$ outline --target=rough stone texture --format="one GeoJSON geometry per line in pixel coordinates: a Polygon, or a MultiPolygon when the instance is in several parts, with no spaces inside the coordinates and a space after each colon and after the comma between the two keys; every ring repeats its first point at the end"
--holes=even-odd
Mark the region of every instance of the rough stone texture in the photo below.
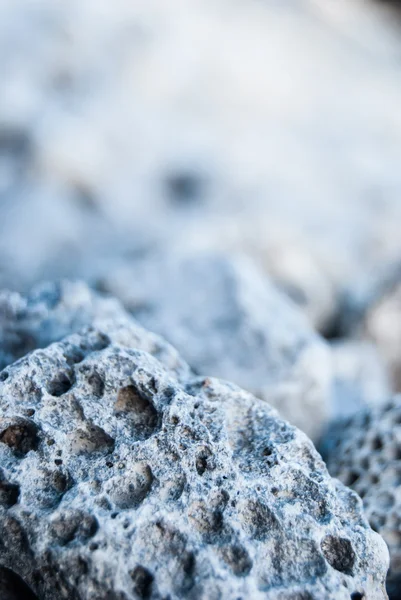
{"type": "Polygon", "coordinates": [[[0,291],[0,370],[32,350],[43,347],[81,329],[86,326],[101,326],[113,342],[138,348],[156,356],[167,368],[175,370],[179,374],[188,375],[189,368],[174,348],[159,336],[145,330],[128,314],[117,300],[105,297],[91,290],[85,283],[64,280],[59,282],[39,284],[25,297],[15,292],[0,291]]]}
{"type": "Polygon", "coordinates": [[[331,474],[353,488],[362,497],[365,511],[372,527],[383,536],[390,550],[390,568],[388,576],[388,591],[391,599],[398,600],[401,587],[401,448],[401,397],[396,398],[382,407],[366,409],[346,421],[340,421],[334,425],[326,439],[323,454],[327,459],[328,468],[331,474]]]}
{"type": "Polygon", "coordinates": [[[320,600],[385,599],[384,582],[389,557],[382,539],[369,528],[358,496],[331,477],[307,436],[280,419],[274,409],[233,385],[212,378],[190,378],[179,382],[173,369],[168,369],[148,353],[109,342],[107,332],[91,329],[25,356],[1,372],[0,466],[1,470],[0,520],[0,553],[2,565],[18,574],[42,600],[121,600],[173,598],[215,599],[320,600]]]}
{"type": "Polygon", "coordinates": [[[332,394],[332,416],[336,418],[351,416],[363,407],[384,404],[391,394],[391,387],[387,371],[382,359],[374,345],[365,341],[346,339],[348,340],[338,340],[330,344],[332,356],[333,373],[332,394]]]}
{"type": "Polygon", "coordinates": [[[283,417],[302,429],[313,439],[317,439],[327,419],[330,393],[331,359],[327,345],[313,330],[298,308],[265,277],[250,260],[230,259],[220,255],[210,255],[190,257],[173,255],[166,258],[155,257],[131,262],[128,267],[114,268],[101,281],[102,288],[117,296],[143,325],[163,336],[174,345],[195,371],[201,374],[217,376],[234,382],[277,408],[283,417]]]}

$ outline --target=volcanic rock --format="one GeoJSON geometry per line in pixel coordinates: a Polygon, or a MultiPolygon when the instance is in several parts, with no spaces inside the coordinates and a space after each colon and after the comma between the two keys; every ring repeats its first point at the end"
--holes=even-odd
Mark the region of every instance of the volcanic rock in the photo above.
{"type": "Polygon", "coordinates": [[[246,598],[270,600],[319,599],[334,600],[385,599],[384,583],[389,555],[382,539],[368,527],[359,497],[330,476],[312,444],[304,434],[284,421],[267,404],[234,385],[211,378],[184,376],[141,349],[147,341],[126,347],[112,339],[108,332],[94,327],[32,352],[0,372],[0,467],[1,471],[0,520],[0,556],[3,567],[12,571],[42,600],[125,600],[173,598],[220,599],[246,598]]]}

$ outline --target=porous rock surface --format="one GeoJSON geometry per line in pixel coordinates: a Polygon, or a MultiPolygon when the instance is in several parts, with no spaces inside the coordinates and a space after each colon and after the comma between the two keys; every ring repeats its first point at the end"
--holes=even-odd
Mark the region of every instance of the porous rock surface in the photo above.
{"type": "Polygon", "coordinates": [[[207,378],[180,377],[147,352],[112,342],[105,332],[92,328],[24,356],[0,373],[1,418],[0,423],[0,554],[2,566],[15,572],[42,600],[116,600],[178,598],[208,599],[261,598],[268,600],[314,600],[385,599],[384,582],[388,561],[387,549],[379,536],[368,527],[358,495],[330,478],[319,455],[304,434],[281,419],[270,406],[229,383],[207,378]]]}
{"type": "Polygon", "coordinates": [[[166,257],[158,256],[135,261],[109,271],[100,282],[102,289],[120,298],[123,303],[144,326],[162,335],[173,345],[196,372],[230,380],[276,407],[282,416],[303,430],[313,439],[318,438],[328,417],[331,376],[331,359],[329,349],[321,337],[313,330],[300,310],[263,275],[254,263],[241,257],[229,258],[224,255],[210,254],[187,256],[173,254],[166,257]]]}
{"type": "Polygon", "coordinates": [[[346,421],[340,421],[335,424],[326,440],[324,451],[330,473],[355,490],[363,500],[365,512],[373,529],[380,533],[388,545],[390,553],[390,568],[388,576],[388,591],[391,598],[398,599],[401,587],[401,398],[397,396],[383,407],[367,408],[346,421]]]}
{"type": "Polygon", "coordinates": [[[135,347],[155,355],[168,368],[179,374],[187,375],[190,369],[172,346],[159,336],[143,329],[124,309],[115,298],[107,298],[93,291],[83,282],[63,280],[58,282],[49,282],[36,285],[27,296],[6,290],[0,291],[0,370],[32,350],[45,347],[51,343],[56,341],[87,326],[101,327],[113,342],[123,345],[135,347]]]}

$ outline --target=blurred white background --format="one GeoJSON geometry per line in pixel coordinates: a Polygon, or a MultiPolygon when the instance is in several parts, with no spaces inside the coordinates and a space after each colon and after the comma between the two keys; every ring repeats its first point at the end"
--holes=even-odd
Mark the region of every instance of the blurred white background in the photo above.
{"type": "Polygon", "coordinates": [[[27,2],[23,0],[0,0],[0,284],[23,289],[41,277],[80,276],[97,278],[117,260],[128,260],[150,249],[178,248],[184,251],[215,248],[250,253],[302,305],[316,326],[324,329],[333,317],[340,296],[357,303],[400,261],[401,249],[399,230],[401,211],[401,32],[395,13],[381,4],[354,0],[135,0],[83,0],[27,2]]]}

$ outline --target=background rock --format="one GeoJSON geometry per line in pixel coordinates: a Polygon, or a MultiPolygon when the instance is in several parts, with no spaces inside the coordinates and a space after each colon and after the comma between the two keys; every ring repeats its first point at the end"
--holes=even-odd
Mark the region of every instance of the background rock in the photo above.
{"type": "Polygon", "coordinates": [[[371,343],[359,340],[348,339],[335,341],[330,344],[332,355],[333,378],[332,415],[337,418],[350,416],[366,406],[377,406],[386,402],[391,392],[392,388],[384,362],[376,347],[371,343]]]}
{"type": "Polygon", "coordinates": [[[359,334],[373,341],[376,345],[387,365],[391,378],[393,390],[401,391],[401,356],[400,352],[401,346],[401,283],[397,283],[368,307],[365,314],[360,327],[359,334]]]}
{"type": "Polygon", "coordinates": [[[28,7],[23,0],[5,0],[0,6],[0,281],[9,288],[26,290],[38,280],[64,276],[85,278],[96,272],[100,262],[156,247],[237,251],[250,254],[298,301],[319,330],[330,329],[344,298],[399,259],[401,247],[398,226],[401,214],[399,161],[401,142],[399,57],[401,42],[394,16],[376,4],[357,0],[335,3],[325,0],[300,0],[296,2],[210,2],[173,0],[167,9],[164,0],[140,1],[72,0],[66,5],[47,0],[28,7]]]}
{"type": "Polygon", "coordinates": [[[101,288],[120,298],[124,304],[144,326],[160,334],[173,344],[196,372],[220,377],[234,382],[277,408],[283,417],[299,427],[314,439],[318,438],[328,418],[330,398],[331,370],[330,354],[327,345],[311,327],[298,308],[281,293],[249,260],[229,258],[217,255],[186,257],[173,255],[149,257],[112,270],[100,281],[101,288]]]}
{"type": "Polygon", "coordinates": [[[400,443],[401,435],[401,408],[400,397],[396,397],[393,401],[382,407],[366,409],[346,421],[341,421],[334,425],[326,438],[323,455],[327,458],[327,463],[330,473],[354,489],[363,499],[364,509],[372,527],[382,535],[390,550],[390,569],[388,577],[388,590],[390,599],[398,600],[401,583],[401,547],[400,530],[401,508],[400,488],[401,478],[400,443]]]}
{"type": "MultiPolygon", "coordinates": [[[[26,297],[14,292],[4,291],[0,293],[0,368],[3,368],[34,349],[41,348],[85,327],[100,326],[107,334],[107,344],[111,340],[124,346],[138,347],[156,356],[160,361],[179,375],[188,375],[189,368],[174,348],[157,335],[145,331],[123,308],[117,299],[105,297],[93,291],[84,283],[64,280],[57,283],[45,283],[36,285],[26,297]]],[[[80,358],[79,350],[76,360],[80,358]]]]}

